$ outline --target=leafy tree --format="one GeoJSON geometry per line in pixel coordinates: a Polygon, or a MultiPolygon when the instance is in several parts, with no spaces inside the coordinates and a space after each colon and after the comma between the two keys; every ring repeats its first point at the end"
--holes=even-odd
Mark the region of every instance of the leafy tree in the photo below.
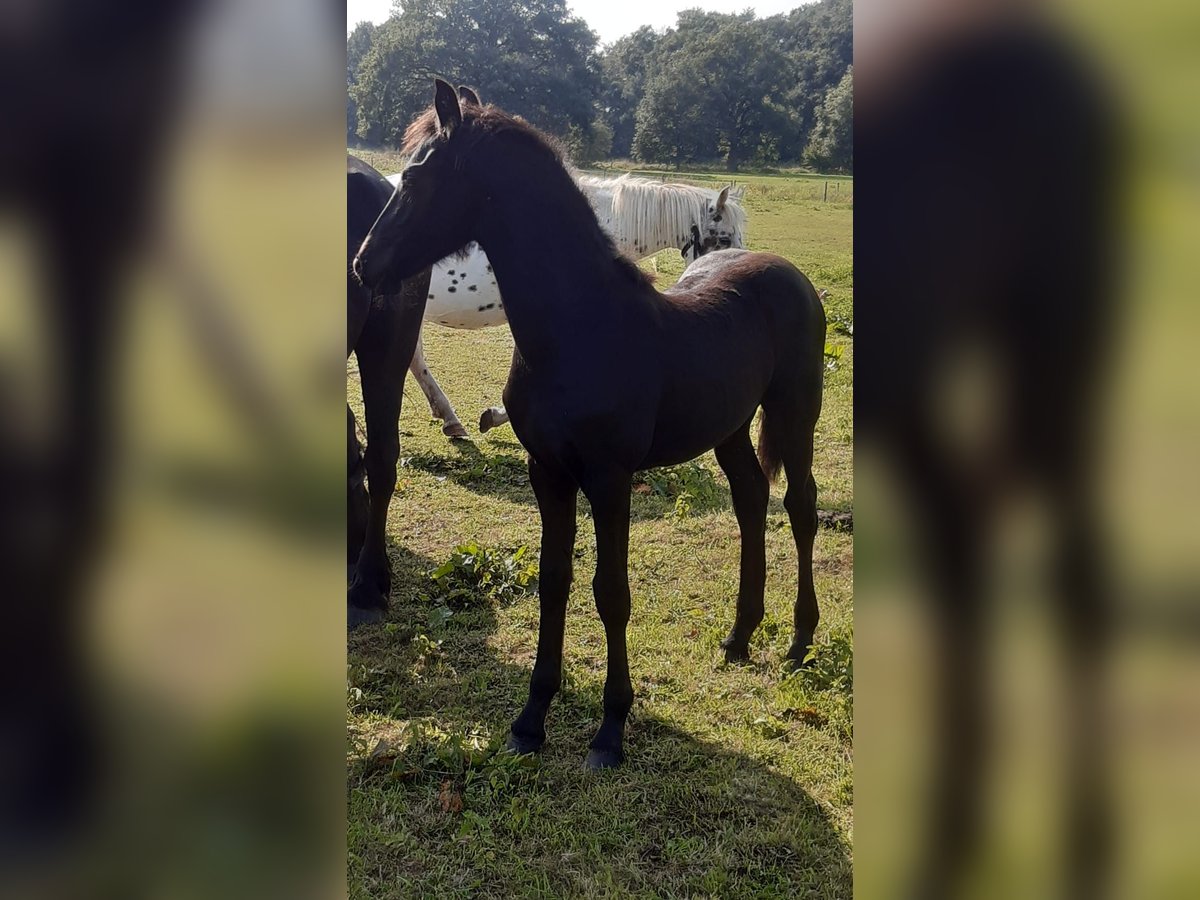
{"type": "Polygon", "coordinates": [[[792,82],[793,69],[788,58],[770,40],[766,28],[749,13],[727,16],[691,10],[680,14],[678,29],[664,37],[647,92],[638,110],[634,152],[642,159],[667,158],[677,162],[722,155],[728,170],[734,171],[748,161],[772,162],[777,159],[778,145],[771,138],[787,125],[786,93],[792,82]]]}
{"type": "Polygon", "coordinates": [[[347,39],[347,142],[353,144],[358,137],[359,117],[354,88],[358,81],[360,67],[371,47],[378,27],[366,20],[357,24],[347,39]]]}
{"type": "Polygon", "coordinates": [[[431,79],[436,75],[476,87],[485,98],[559,136],[576,162],[588,162],[612,154],[674,164],[722,159],[731,171],[748,163],[829,159],[823,166],[849,168],[851,132],[836,103],[826,111],[826,101],[848,99],[849,93],[833,95],[852,60],[852,0],[819,0],[767,19],[690,10],[679,13],[675,26],[660,32],[644,26],[598,52],[596,35],[566,8],[568,0],[521,0],[512,4],[487,0],[405,0],[382,27],[360,24],[347,39],[347,138],[395,145],[410,120],[429,104],[431,79]]]}
{"type": "Polygon", "coordinates": [[[636,111],[646,92],[647,69],[653,63],[660,36],[649,26],[643,26],[636,31],[619,39],[608,48],[601,61],[603,83],[599,100],[602,112],[612,131],[612,155],[619,157],[631,156],[636,126],[636,111]]]}
{"type": "Polygon", "coordinates": [[[853,40],[852,0],[821,0],[817,3],[801,6],[789,13],[763,20],[776,44],[794,65],[794,81],[787,93],[786,103],[792,128],[782,135],[781,156],[787,159],[799,159],[816,121],[817,112],[830,88],[837,84],[852,61],[853,40]]]}
{"type": "Polygon", "coordinates": [[[698,82],[682,67],[652,80],[636,113],[636,129],[632,149],[633,156],[640,160],[670,163],[674,165],[714,158],[717,152],[717,134],[706,119],[703,92],[698,82]]]}
{"type": "Polygon", "coordinates": [[[805,160],[811,165],[824,170],[852,171],[853,159],[853,69],[849,66],[839,83],[829,90],[817,114],[817,120],[809,143],[805,151],[805,160]]]}
{"type": "Polygon", "coordinates": [[[361,135],[371,142],[396,144],[408,122],[429,104],[434,75],[477,87],[486,102],[493,102],[551,132],[564,136],[572,125],[590,135],[599,87],[599,61],[595,51],[597,37],[582,20],[570,14],[564,0],[524,0],[520,3],[496,3],[491,0],[408,0],[379,30],[360,68],[357,84],[351,89],[358,108],[361,135]]]}

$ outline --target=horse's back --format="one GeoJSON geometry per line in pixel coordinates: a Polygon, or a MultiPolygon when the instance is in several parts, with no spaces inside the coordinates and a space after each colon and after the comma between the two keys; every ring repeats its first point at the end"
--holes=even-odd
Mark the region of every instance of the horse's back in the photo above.
{"type": "Polygon", "coordinates": [[[773,334],[778,338],[787,340],[799,334],[805,338],[819,334],[823,345],[825,326],[824,310],[816,290],[800,269],[788,260],[775,254],[727,248],[707,254],[689,265],[675,285],[662,294],[668,302],[685,307],[706,307],[723,310],[746,307],[766,316],[773,334]]]}

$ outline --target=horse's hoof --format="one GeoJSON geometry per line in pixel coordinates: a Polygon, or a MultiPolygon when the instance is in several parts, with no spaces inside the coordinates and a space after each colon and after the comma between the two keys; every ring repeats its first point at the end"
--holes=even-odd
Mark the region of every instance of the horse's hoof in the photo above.
{"type": "Polygon", "coordinates": [[[624,760],[624,754],[622,750],[609,750],[591,749],[585,760],[585,769],[592,771],[614,768],[621,766],[624,760]]]}
{"type": "Polygon", "coordinates": [[[800,668],[812,665],[812,661],[807,659],[813,642],[811,637],[804,642],[800,639],[794,641],[788,651],[785,658],[788,663],[794,668],[800,668]]]}
{"type": "Polygon", "coordinates": [[[384,610],[377,607],[363,608],[347,605],[347,625],[348,631],[352,631],[361,626],[377,624],[384,620],[384,610]]]}
{"type": "Polygon", "coordinates": [[[732,664],[746,663],[750,661],[750,655],[748,646],[748,642],[738,640],[731,634],[720,643],[725,652],[725,662],[732,664]]]}
{"type": "Polygon", "coordinates": [[[495,419],[493,410],[489,408],[481,414],[479,422],[479,429],[481,433],[486,433],[497,426],[495,419]]]}
{"type": "Polygon", "coordinates": [[[442,430],[445,435],[453,439],[467,439],[469,436],[464,426],[459,422],[455,422],[443,426],[442,430]]]}
{"type": "Polygon", "coordinates": [[[524,755],[538,752],[544,744],[545,737],[538,738],[526,736],[522,737],[510,731],[506,746],[507,750],[518,755],[524,755]]]}

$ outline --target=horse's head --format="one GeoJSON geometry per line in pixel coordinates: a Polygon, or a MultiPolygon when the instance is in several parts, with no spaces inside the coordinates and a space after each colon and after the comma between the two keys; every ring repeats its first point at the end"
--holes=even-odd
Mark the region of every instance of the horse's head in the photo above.
{"type": "Polygon", "coordinates": [[[433,111],[416,120],[406,136],[406,149],[411,150],[410,163],[404,170],[399,184],[364,240],[352,264],[356,277],[374,291],[395,292],[403,279],[409,278],[435,262],[460,250],[472,240],[480,197],[461,171],[460,134],[463,129],[464,109],[479,105],[477,96],[465,88],[461,98],[448,83],[437,79],[433,111]]]}
{"type": "Polygon", "coordinates": [[[708,203],[706,219],[700,229],[702,240],[700,247],[700,255],[715,249],[744,248],[744,229],[745,213],[736,202],[729,203],[730,187],[725,187],[719,194],[715,201],[708,203]]]}

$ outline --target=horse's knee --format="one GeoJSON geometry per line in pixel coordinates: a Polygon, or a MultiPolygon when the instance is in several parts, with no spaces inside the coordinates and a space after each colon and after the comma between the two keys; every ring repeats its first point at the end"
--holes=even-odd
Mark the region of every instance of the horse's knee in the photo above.
{"type": "Polygon", "coordinates": [[[815,482],[810,473],[800,484],[790,484],[784,498],[784,505],[792,521],[794,531],[801,524],[815,534],[817,527],[817,513],[816,509],[817,493],[815,482]]]}
{"type": "Polygon", "coordinates": [[[592,582],[594,596],[598,612],[606,629],[625,627],[629,620],[631,606],[627,580],[622,576],[597,573],[592,582]]]}

